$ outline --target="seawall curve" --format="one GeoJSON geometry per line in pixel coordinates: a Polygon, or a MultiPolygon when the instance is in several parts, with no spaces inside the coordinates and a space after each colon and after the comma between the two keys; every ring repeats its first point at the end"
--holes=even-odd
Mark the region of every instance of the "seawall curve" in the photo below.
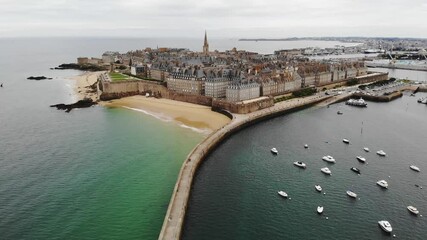
{"type": "Polygon", "coordinates": [[[188,202],[191,190],[193,178],[198,168],[208,154],[214,150],[225,139],[244,128],[258,122],[312,106],[331,97],[329,96],[311,96],[306,98],[294,99],[284,102],[277,103],[273,106],[248,114],[242,115],[238,114],[234,114],[231,122],[220,129],[212,133],[207,137],[192,150],[183,164],[177,179],[163,224],[158,240],[176,240],[180,239],[188,202]]]}

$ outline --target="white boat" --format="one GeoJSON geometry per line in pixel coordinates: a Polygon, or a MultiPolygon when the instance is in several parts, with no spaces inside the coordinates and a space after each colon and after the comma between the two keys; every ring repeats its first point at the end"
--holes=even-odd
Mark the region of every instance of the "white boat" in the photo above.
{"type": "Polygon", "coordinates": [[[304,148],[308,148],[308,144],[306,144],[305,143],[304,148]]]}
{"type": "Polygon", "coordinates": [[[382,221],[378,221],[378,223],[383,230],[388,233],[391,233],[392,232],[392,228],[391,224],[388,221],[384,220],[380,220],[382,221]]]}
{"type": "Polygon", "coordinates": [[[351,142],[349,140],[344,138],[343,141],[344,143],[349,144],[351,142]]]}
{"type": "Polygon", "coordinates": [[[283,191],[279,191],[278,194],[283,197],[286,198],[288,197],[288,194],[287,193],[283,191]]]}
{"type": "Polygon", "coordinates": [[[412,213],[416,215],[420,214],[419,213],[418,209],[413,206],[408,206],[407,209],[412,213]]]}
{"type": "Polygon", "coordinates": [[[365,152],[369,152],[370,151],[368,147],[365,147],[363,148],[365,152]]]}
{"type": "Polygon", "coordinates": [[[318,206],[317,209],[318,214],[322,214],[324,209],[323,206],[318,206]]]}
{"type": "Polygon", "coordinates": [[[332,163],[335,163],[336,162],[334,158],[333,157],[328,155],[329,156],[324,156],[323,155],[322,160],[332,163]]]}
{"type": "Polygon", "coordinates": [[[331,170],[330,172],[329,168],[325,167],[320,169],[322,170],[321,171],[326,174],[329,175],[331,175],[331,170]]]}
{"type": "Polygon", "coordinates": [[[295,166],[302,168],[306,168],[306,164],[302,162],[298,161],[297,161],[293,163],[295,166]]]}
{"type": "Polygon", "coordinates": [[[357,194],[349,190],[346,191],[346,192],[348,196],[352,197],[353,198],[357,198],[357,194]]]}
{"type": "Polygon", "coordinates": [[[354,167],[352,167],[351,170],[359,174],[360,174],[360,170],[358,168],[354,167]]]}
{"type": "Polygon", "coordinates": [[[420,172],[420,170],[417,166],[413,165],[411,165],[410,168],[411,169],[415,171],[420,172]]]}
{"type": "Polygon", "coordinates": [[[377,150],[377,154],[381,156],[386,156],[386,154],[383,150],[379,150],[378,152],[377,150]]]}
{"type": "Polygon", "coordinates": [[[272,148],[271,151],[273,154],[278,154],[278,150],[276,148],[272,148]]]}
{"type": "Polygon", "coordinates": [[[387,189],[388,188],[388,184],[385,180],[381,180],[377,182],[378,185],[382,187],[387,189]]]}
{"type": "Polygon", "coordinates": [[[365,158],[361,156],[357,156],[357,158],[356,156],[357,160],[363,163],[367,162],[366,161],[366,159],[365,158]]]}
{"type": "Polygon", "coordinates": [[[323,191],[322,190],[322,187],[319,185],[315,185],[315,189],[319,192],[323,191]]]}
{"type": "Polygon", "coordinates": [[[367,103],[365,102],[363,98],[359,98],[361,99],[350,99],[347,101],[346,102],[347,105],[355,106],[360,107],[367,107],[367,103]]]}

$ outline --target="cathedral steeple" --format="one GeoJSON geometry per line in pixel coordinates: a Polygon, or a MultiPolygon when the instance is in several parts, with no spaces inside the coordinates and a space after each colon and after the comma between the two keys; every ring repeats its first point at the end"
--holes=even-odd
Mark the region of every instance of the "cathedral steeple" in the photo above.
{"type": "Polygon", "coordinates": [[[209,52],[209,46],[207,38],[207,32],[205,31],[204,43],[203,48],[203,52],[204,54],[208,54],[209,52]]]}

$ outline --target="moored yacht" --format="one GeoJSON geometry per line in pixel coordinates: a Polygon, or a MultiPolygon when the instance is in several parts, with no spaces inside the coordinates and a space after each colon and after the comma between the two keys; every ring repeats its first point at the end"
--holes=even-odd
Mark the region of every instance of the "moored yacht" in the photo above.
{"type": "Polygon", "coordinates": [[[420,170],[417,166],[413,165],[411,165],[410,168],[411,169],[415,171],[420,172],[420,170]]]}
{"type": "Polygon", "coordinates": [[[359,98],[361,99],[350,99],[347,101],[346,102],[347,105],[355,106],[360,107],[367,107],[367,103],[365,102],[363,98],[359,98]]]}
{"type": "Polygon", "coordinates": [[[349,144],[351,142],[349,140],[344,138],[343,141],[344,143],[349,144]]]}
{"type": "Polygon", "coordinates": [[[359,174],[360,174],[360,170],[358,168],[354,167],[352,167],[351,170],[359,174]]]}
{"type": "Polygon", "coordinates": [[[326,174],[329,175],[331,175],[331,170],[330,172],[329,168],[325,167],[320,169],[322,170],[321,171],[326,174]]]}
{"type": "Polygon", "coordinates": [[[307,149],[308,148],[308,144],[305,144],[304,147],[305,148],[307,149]]]}
{"type": "Polygon", "coordinates": [[[283,191],[279,191],[278,194],[283,197],[286,198],[288,197],[288,194],[287,193],[283,191]]]}
{"type": "Polygon", "coordinates": [[[377,186],[378,185],[382,187],[387,189],[388,188],[388,184],[385,180],[381,180],[377,182],[377,186]]]}
{"type": "Polygon", "coordinates": [[[365,152],[369,152],[371,150],[367,147],[365,147],[363,148],[365,152]]]}
{"type": "Polygon", "coordinates": [[[392,228],[391,224],[388,221],[384,220],[380,220],[382,221],[378,221],[378,223],[383,230],[388,233],[391,233],[392,232],[392,228]]]}
{"type": "Polygon", "coordinates": [[[419,213],[418,209],[413,206],[408,206],[407,209],[412,213],[416,215],[420,214],[419,213]]]}
{"type": "Polygon", "coordinates": [[[383,150],[379,150],[378,152],[377,150],[377,154],[380,156],[386,156],[386,154],[383,150]]]}
{"type": "Polygon", "coordinates": [[[318,206],[317,209],[318,214],[322,214],[324,209],[323,206],[318,206]]]}
{"type": "Polygon", "coordinates": [[[322,160],[332,163],[335,163],[336,162],[334,158],[333,157],[328,155],[329,156],[324,156],[323,155],[322,160]]]}
{"type": "Polygon", "coordinates": [[[344,113],[340,111],[337,111],[338,116],[339,115],[342,115],[344,113]]]}
{"type": "Polygon", "coordinates": [[[357,156],[357,158],[356,156],[357,160],[363,163],[367,162],[366,161],[366,159],[365,158],[361,156],[357,156]]]}
{"type": "Polygon", "coordinates": [[[293,163],[295,166],[302,168],[306,168],[306,164],[302,162],[298,161],[297,161],[293,163]]]}
{"type": "Polygon", "coordinates": [[[278,150],[276,148],[272,148],[271,151],[273,154],[278,154],[278,150]]]}
{"type": "Polygon", "coordinates": [[[352,197],[353,198],[357,198],[357,194],[349,190],[346,191],[346,192],[348,196],[352,197]]]}
{"type": "Polygon", "coordinates": [[[323,191],[322,190],[322,187],[319,185],[315,185],[315,189],[319,192],[323,191]]]}

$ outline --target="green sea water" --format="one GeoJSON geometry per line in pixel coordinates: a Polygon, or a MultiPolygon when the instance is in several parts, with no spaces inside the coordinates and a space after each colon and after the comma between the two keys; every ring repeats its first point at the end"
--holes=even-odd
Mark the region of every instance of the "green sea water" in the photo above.
{"type": "Polygon", "coordinates": [[[27,40],[17,39],[0,40],[0,50],[2,54],[0,61],[0,82],[5,84],[0,91],[0,239],[157,239],[182,162],[194,146],[203,139],[205,135],[180,126],[175,123],[158,119],[143,113],[121,108],[108,108],[97,106],[86,109],[76,109],[68,113],[48,107],[52,104],[72,102],[76,100],[73,94],[73,81],[68,78],[82,73],[77,71],[56,71],[48,69],[64,62],[72,62],[76,57],[84,55],[99,55],[112,46],[105,46],[101,40],[92,43],[88,40],[40,39],[27,40]],[[43,81],[31,81],[26,79],[30,75],[37,76],[43,75],[54,79],[43,81]],[[89,51],[87,44],[93,47],[89,51]]]}

